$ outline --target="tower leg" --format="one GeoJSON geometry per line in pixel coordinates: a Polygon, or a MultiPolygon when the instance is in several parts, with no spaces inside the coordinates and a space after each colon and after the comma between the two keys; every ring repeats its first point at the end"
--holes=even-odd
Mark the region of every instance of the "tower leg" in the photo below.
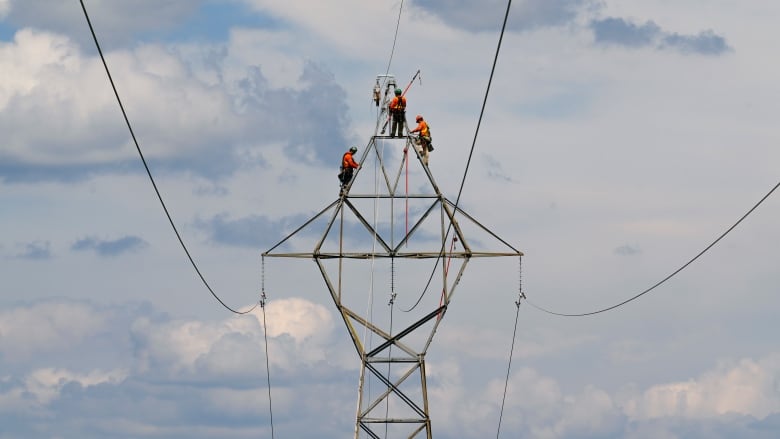
{"type": "Polygon", "coordinates": [[[357,419],[354,432],[354,439],[359,439],[360,431],[360,423],[361,411],[363,400],[363,393],[365,377],[365,358],[361,363],[361,367],[360,372],[358,390],[358,397],[356,415],[356,419],[357,419]]]}
{"type": "Polygon", "coordinates": [[[361,369],[361,391],[358,399],[366,405],[359,407],[355,430],[356,434],[355,439],[359,439],[361,430],[370,438],[385,438],[389,427],[394,427],[392,437],[421,438],[432,439],[430,416],[428,410],[427,387],[423,354],[419,354],[417,358],[403,357],[392,358],[364,357],[361,369]],[[383,385],[384,392],[373,398],[367,394],[363,385],[366,376],[376,379],[383,385]],[[414,374],[420,374],[419,381],[422,387],[421,393],[407,394],[402,389],[402,384],[414,374]],[[396,377],[390,377],[390,366],[396,364],[396,370],[406,368],[406,372],[396,377]]]}

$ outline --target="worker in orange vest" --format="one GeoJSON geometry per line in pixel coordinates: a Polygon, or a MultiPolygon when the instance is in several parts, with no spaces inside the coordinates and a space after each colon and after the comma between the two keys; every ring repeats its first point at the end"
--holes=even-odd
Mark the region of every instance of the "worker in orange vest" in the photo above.
{"type": "Polygon", "coordinates": [[[358,148],[354,146],[344,153],[340,169],[338,176],[341,183],[342,190],[350,182],[353,176],[354,169],[358,169],[359,165],[354,159],[353,155],[357,152],[358,148]]]}
{"type": "Polygon", "coordinates": [[[395,96],[391,101],[389,105],[389,110],[392,120],[390,135],[392,137],[398,137],[403,136],[403,131],[405,120],[406,98],[402,94],[402,90],[399,88],[395,88],[395,96]]]}
{"type": "Polygon", "coordinates": [[[421,145],[424,152],[432,151],[433,149],[431,142],[430,130],[428,124],[424,119],[422,115],[417,115],[416,118],[417,125],[414,129],[409,132],[414,133],[420,132],[421,145]]]}
{"type": "Polygon", "coordinates": [[[430,130],[428,125],[421,115],[417,115],[416,118],[417,126],[409,133],[419,133],[418,141],[420,147],[418,148],[423,164],[428,165],[429,157],[429,152],[433,150],[432,144],[431,143],[430,130]]]}

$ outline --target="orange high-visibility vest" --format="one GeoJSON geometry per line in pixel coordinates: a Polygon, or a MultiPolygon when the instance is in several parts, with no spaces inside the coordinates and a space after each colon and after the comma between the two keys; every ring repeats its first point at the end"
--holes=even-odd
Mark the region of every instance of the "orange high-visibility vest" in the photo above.
{"type": "Polygon", "coordinates": [[[430,137],[430,134],[427,122],[425,120],[421,120],[418,124],[416,128],[411,131],[412,132],[420,132],[421,136],[426,138],[430,137]]]}
{"type": "Polygon", "coordinates": [[[396,112],[397,111],[405,111],[406,104],[406,100],[405,97],[401,96],[397,96],[395,97],[394,97],[389,105],[390,111],[396,112]]]}
{"type": "Polygon", "coordinates": [[[358,163],[354,161],[353,157],[351,152],[346,152],[343,156],[342,163],[342,167],[343,169],[352,168],[358,168],[358,163]]]}

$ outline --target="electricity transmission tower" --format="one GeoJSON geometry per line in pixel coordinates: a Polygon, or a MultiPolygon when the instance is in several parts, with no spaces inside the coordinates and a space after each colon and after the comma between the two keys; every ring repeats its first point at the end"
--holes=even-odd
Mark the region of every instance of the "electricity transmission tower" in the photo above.
{"type": "Polygon", "coordinates": [[[514,256],[520,258],[522,254],[441,194],[427,163],[427,159],[411,137],[373,136],[360,154],[360,167],[337,199],[263,254],[268,257],[304,258],[313,260],[346,327],[361,362],[354,438],[432,438],[425,356],[471,258],[514,256]],[[378,297],[387,298],[388,311],[378,312],[378,297]],[[493,245],[499,250],[487,250],[493,245]]]}

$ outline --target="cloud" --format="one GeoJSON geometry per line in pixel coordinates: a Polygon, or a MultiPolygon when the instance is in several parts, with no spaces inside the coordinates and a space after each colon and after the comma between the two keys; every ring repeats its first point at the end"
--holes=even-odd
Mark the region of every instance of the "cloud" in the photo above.
{"type": "Polygon", "coordinates": [[[642,253],[641,247],[634,245],[625,244],[614,249],[614,253],[621,256],[633,256],[642,253]]]}
{"type": "Polygon", "coordinates": [[[112,164],[37,164],[11,158],[0,164],[0,179],[8,183],[35,183],[45,181],[51,181],[63,183],[77,183],[101,174],[124,174],[138,170],[138,164],[136,160],[120,160],[112,164]]]}
{"type": "MultiPolygon", "coordinates": [[[[321,342],[325,341],[330,335],[334,327],[334,323],[330,311],[319,305],[297,298],[287,299],[270,302],[266,310],[267,318],[271,322],[268,327],[268,336],[277,337],[285,334],[290,336],[298,343],[303,343],[310,339],[317,339],[321,342]]],[[[262,315],[258,309],[252,312],[260,321],[262,315]]]]}
{"type": "Polygon", "coordinates": [[[43,260],[51,258],[50,243],[47,241],[36,241],[24,244],[23,243],[24,249],[22,252],[17,254],[16,257],[22,259],[39,260],[43,260]]]}
{"type": "Polygon", "coordinates": [[[116,383],[120,382],[126,378],[127,373],[122,370],[117,370],[105,372],[98,370],[93,370],[87,373],[76,373],[62,369],[45,368],[32,371],[25,379],[25,389],[32,394],[39,404],[48,404],[59,395],[65,385],[72,383],[76,383],[82,387],[94,386],[103,383],[116,383]]]}
{"type": "MultiPolygon", "coordinates": [[[[582,438],[620,438],[627,421],[616,405],[612,396],[603,390],[590,386],[577,393],[566,394],[557,381],[530,368],[522,368],[510,374],[508,384],[508,396],[505,401],[504,414],[500,432],[508,437],[526,437],[555,439],[582,438]]],[[[444,406],[448,409],[443,415],[435,418],[437,428],[444,431],[444,438],[467,437],[471,438],[486,437],[496,432],[496,423],[504,391],[505,380],[492,380],[481,389],[470,389],[465,387],[458,372],[447,371],[446,381],[440,383],[436,380],[444,377],[434,377],[435,387],[431,390],[434,407],[444,406]]]]}
{"type": "MultiPolygon", "coordinates": [[[[243,438],[269,434],[268,393],[265,371],[265,341],[260,308],[245,316],[229,316],[219,320],[173,319],[148,307],[127,306],[105,307],[85,302],[51,300],[15,306],[0,313],[0,364],[5,372],[0,378],[0,419],[9,437],[41,437],[40,432],[56,430],[64,437],[178,437],[190,431],[195,438],[226,437],[243,438]],[[123,334],[131,342],[104,356],[106,333],[123,334]]],[[[775,385],[780,375],[780,354],[761,358],[724,362],[688,381],[652,384],[639,391],[634,385],[611,391],[591,385],[573,389],[533,368],[524,366],[511,372],[501,431],[507,436],[557,439],[683,437],[694,439],[714,438],[774,438],[780,414],[780,393],[775,385]]],[[[303,425],[323,425],[318,437],[335,438],[352,429],[357,361],[346,337],[336,336],[337,321],[327,308],[298,297],[267,302],[266,325],[276,428],[297,437],[307,437],[303,425]]],[[[503,376],[470,382],[463,374],[461,352],[448,350],[446,343],[438,346],[453,355],[428,361],[428,384],[434,427],[442,439],[482,438],[494,433],[504,387],[503,376]]]]}
{"type": "MultiPolygon", "coordinates": [[[[179,27],[182,21],[196,13],[203,0],[139,0],[132,3],[85,1],[85,5],[97,34],[103,43],[110,47],[119,44],[129,44],[137,42],[137,36],[150,31],[161,31],[179,27]]],[[[11,24],[19,27],[46,28],[78,40],[84,45],[93,45],[85,19],[80,5],[60,2],[56,0],[40,0],[33,3],[23,0],[3,0],[0,4],[0,13],[4,4],[7,12],[6,20],[11,24]]]]}
{"type": "MultiPolygon", "coordinates": [[[[207,220],[199,220],[195,222],[196,226],[207,233],[211,242],[229,246],[253,248],[267,248],[276,243],[300,227],[307,225],[295,234],[296,237],[309,236],[320,238],[325,231],[326,221],[331,220],[334,210],[330,209],[313,222],[306,225],[307,221],[313,218],[314,214],[298,214],[276,219],[272,219],[265,216],[253,215],[235,219],[230,219],[228,214],[219,214],[207,220]]],[[[368,236],[365,226],[355,220],[346,222],[344,232],[345,237],[368,236]]],[[[385,224],[377,224],[380,233],[385,231],[385,224]]],[[[337,233],[332,228],[328,236],[333,237],[337,233]]]]}
{"type": "MultiPolygon", "coordinates": [[[[219,321],[172,319],[147,307],[128,306],[104,307],[85,302],[50,300],[28,305],[14,306],[0,314],[0,417],[6,437],[42,437],[40,432],[57,431],[62,437],[181,437],[184,433],[197,438],[268,436],[268,390],[265,370],[264,333],[259,310],[251,315],[228,317],[219,321]],[[115,345],[107,349],[103,339],[106,333],[115,345]],[[117,343],[123,335],[131,344],[117,343]]],[[[276,427],[297,437],[306,437],[301,417],[314,420],[324,410],[340,420],[322,428],[324,437],[336,437],[339,431],[348,431],[354,398],[355,358],[345,370],[339,343],[332,333],[334,323],[331,313],[322,306],[300,299],[268,301],[266,311],[276,427]],[[322,399],[312,395],[329,395],[322,399]]]]}
{"type": "Polygon", "coordinates": [[[650,45],[655,41],[662,32],[660,27],[653,22],[649,21],[640,26],[620,18],[610,18],[612,17],[601,20],[593,20],[590,25],[594,32],[596,43],[603,44],[617,44],[632,47],[642,47],[650,45]]]}
{"type": "Polygon", "coordinates": [[[631,47],[643,47],[652,44],[661,32],[661,28],[651,20],[640,26],[622,19],[609,17],[602,20],[592,20],[591,27],[596,38],[596,43],[605,44],[618,44],[631,47]]]}
{"type": "MultiPolygon", "coordinates": [[[[187,320],[174,320],[162,322],[142,318],[135,321],[132,328],[141,370],[152,375],[177,380],[182,379],[208,382],[216,377],[225,380],[255,379],[259,380],[265,377],[264,372],[256,366],[264,361],[264,352],[250,346],[265,346],[262,323],[262,310],[258,308],[249,315],[237,316],[221,322],[206,322],[187,320]]],[[[271,365],[277,376],[288,376],[297,370],[308,369],[328,358],[326,347],[332,344],[331,336],[334,325],[330,312],[322,306],[300,299],[281,299],[267,302],[266,307],[266,328],[268,332],[271,365]]],[[[315,375],[329,372],[319,371],[315,375]]]]}
{"type": "MultiPolygon", "coordinates": [[[[439,17],[452,26],[472,31],[495,31],[500,30],[506,8],[506,2],[502,0],[490,0],[477,3],[463,0],[420,0],[414,4],[432,15],[439,17]]],[[[507,24],[509,30],[523,31],[546,27],[561,26],[570,23],[575,19],[579,12],[592,6],[594,2],[587,0],[524,0],[514,3],[507,24]]]]}
{"type": "Polygon", "coordinates": [[[113,240],[103,240],[93,237],[88,237],[78,240],[71,246],[71,250],[78,251],[94,250],[99,256],[117,256],[125,253],[139,250],[149,245],[144,240],[136,236],[127,236],[113,240]]]}
{"type": "MultiPolygon", "coordinates": [[[[196,284],[178,249],[160,244],[171,238],[150,201],[142,168],[82,23],[81,38],[30,26],[1,48],[0,125],[5,121],[1,178],[16,181],[0,189],[3,223],[23,243],[48,238],[57,264],[7,258],[2,265],[4,326],[0,340],[0,435],[14,438],[71,437],[269,437],[264,340],[259,315],[233,319],[196,284]],[[98,262],[97,250],[67,251],[76,239],[113,240],[130,234],[155,244],[138,253],[98,262]],[[15,304],[52,294],[108,301],[116,307],[83,302],[78,313],[65,307],[15,304]],[[127,298],[147,298],[172,315],[130,309],[127,298]],[[83,216],[98,204],[107,215],[83,216]]],[[[662,28],[652,44],[636,50],[595,44],[586,11],[558,27],[507,35],[482,140],[499,167],[475,169],[463,194],[463,208],[530,256],[523,261],[523,287],[553,310],[588,310],[643,285],[710,236],[764,186],[778,149],[773,147],[772,84],[777,75],[761,44],[771,44],[774,29],[768,2],[702,11],[682,2],[610,4],[608,16],[633,17],[638,28],[651,18],[662,28]],[[746,49],[737,56],[681,56],[674,45],[657,50],[674,31],[691,38],[708,28],[746,49]],[[642,255],[617,258],[615,247],[642,242],[642,255]],[[515,188],[485,176],[490,170],[518,181],[515,188]],[[723,175],[747,175],[722,185],[723,175]],[[655,225],[650,232],[636,228],[641,221],[655,225]]],[[[216,42],[170,40],[149,44],[152,34],[104,48],[141,144],[166,199],[184,224],[184,237],[221,291],[251,290],[260,283],[259,260],[239,245],[275,242],[337,196],[336,163],[346,145],[338,139],[304,134],[329,132],[316,119],[338,123],[339,105],[330,113],[326,103],[350,103],[355,125],[332,130],[347,140],[349,130],[373,133],[373,109],[368,101],[374,74],[385,72],[399,2],[293,2],[255,0],[290,12],[289,30],[233,28],[228,39],[216,42]],[[323,76],[302,80],[305,59],[314,59],[323,76]],[[318,90],[319,85],[340,85],[343,90],[318,90]],[[199,217],[212,228],[191,227],[199,217]]],[[[697,417],[675,406],[661,410],[668,393],[692,401],[718,358],[747,356],[759,366],[773,342],[777,271],[772,265],[772,205],[701,261],[702,265],[649,299],[593,319],[554,319],[522,306],[502,437],[561,438],[757,437],[778,435],[777,415],[728,413],[697,417]],[[628,416],[626,402],[635,400],[643,417],[628,416]],[[661,326],[652,315],[668,316],[661,326]]],[[[279,257],[267,278],[273,298],[308,297],[301,304],[267,304],[272,389],[277,434],[288,437],[345,437],[353,428],[359,364],[339,314],[312,302],[330,300],[314,263],[279,257]]],[[[494,436],[509,347],[517,283],[495,275],[517,272],[514,261],[506,272],[485,259],[470,261],[463,277],[447,276],[459,290],[426,358],[436,438],[471,439],[494,436]]],[[[437,146],[432,169],[441,190],[452,200],[468,153],[468,132],[477,116],[501,11],[497,5],[485,33],[469,33],[407,2],[391,71],[402,80],[421,67],[426,79],[412,88],[411,105],[433,120],[437,146]]],[[[428,277],[432,260],[384,260],[373,269],[344,260],[346,281],[355,290],[355,309],[403,328],[404,313],[387,312],[388,289],[399,292],[399,305],[412,305],[428,277]]],[[[379,203],[382,229],[403,230],[405,203],[379,203]]],[[[3,252],[11,256],[23,251],[7,240],[3,252]]],[[[419,215],[419,204],[411,199],[409,216],[419,215]]],[[[364,229],[355,244],[369,242],[364,229]]],[[[437,290],[425,296],[438,304],[437,290]]],[[[523,20],[513,8],[510,21],[523,20]]]]}
{"type": "Polygon", "coordinates": [[[720,55],[730,50],[724,38],[709,30],[701,32],[697,35],[684,35],[666,32],[662,28],[652,21],[648,21],[643,24],[638,25],[622,18],[609,17],[602,19],[591,20],[590,27],[594,34],[596,44],[623,46],[633,48],[652,47],[662,50],[671,49],[686,53],[705,55],[720,55]]]}
{"type": "Polygon", "coordinates": [[[37,355],[71,349],[87,339],[94,336],[105,328],[108,323],[105,316],[106,310],[96,309],[84,302],[52,300],[21,306],[0,311],[0,351],[7,360],[20,360],[37,355]]]}
{"type": "Polygon", "coordinates": [[[780,390],[775,385],[780,377],[780,355],[771,355],[760,360],[743,359],[736,363],[723,363],[718,365],[716,369],[706,372],[699,379],[654,386],[645,391],[642,395],[629,401],[626,405],[626,413],[634,419],[647,419],[663,417],[680,417],[698,419],[734,413],[762,419],[774,413],[780,412],[780,390]]]}
{"type": "Polygon", "coordinates": [[[724,38],[716,34],[710,30],[700,32],[696,36],[688,35],[682,35],[675,33],[670,35],[666,35],[663,39],[662,45],[677,49],[684,53],[696,53],[706,55],[718,55],[731,50],[724,38]]]}
{"type": "Polygon", "coordinates": [[[507,174],[502,165],[501,162],[494,157],[488,154],[483,154],[483,158],[486,169],[489,177],[500,180],[506,182],[511,182],[513,181],[511,176],[507,174]]]}
{"type": "Polygon", "coordinates": [[[227,214],[219,214],[208,220],[199,220],[195,222],[197,226],[208,233],[212,242],[226,245],[253,248],[260,248],[271,245],[282,236],[282,229],[289,221],[284,220],[274,221],[264,216],[252,215],[237,219],[229,219],[227,214]]]}
{"type": "Polygon", "coordinates": [[[9,181],[16,179],[29,181],[37,177],[43,180],[62,180],[60,172],[70,179],[81,172],[86,173],[90,166],[99,168],[108,163],[115,164],[129,158],[117,153],[117,146],[126,142],[127,135],[108,113],[116,114],[116,102],[112,105],[108,95],[96,94],[91,81],[100,79],[99,65],[93,62],[84,62],[75,46],[67,38],[49,33],[25,30],[17,32],[12,43],[0,43],[0,65],[5,73],[0,80],[0,112],[3,116],[0,125],[10,133],[4,140],[4,147],[0,155],[3,163],[0,177],[9,181]],[[47,130],[35,128],[46,120],[47,130]],[[92,142],[102,148],[92,149],[92,142]]]}
{"type": "MultiPolygon", "coordinates": [[[[505,359],[505,352],[495,350],[495,340],[500,340],[503,334],[499,331],[483,328],[476,328],[455,326],[437,335],[437,342],[442,350],[445,346],[448,352],[456,352],[460,358],[483,358],[493,361],[505,359]]],[[[514,357],[527,360],[535,358],[558,355],[563,352],[584,347],[590,345],[596,341],[594,336],[585,334],[572,335],[534,329],[527,329],[520,336],[514,352],[514,357]]]]}
{"type": "MultiPolygon", "coordinates": [[[[641,393],[627,388],[611,393],[590,384],[578,391],[565,391],[557,381],[530,368],[523,368],[511,373],[501,431],[508,436],[559,439],[602,438],[637,438],[682,437],[694,439],[717,438],[727,439],[744,438],[768,439],[777,432],[773,429],[780,414],[780,393],[774,384],[780,371],[777,354],[758,360],[744,359],[734,364],[723,364],[687,382],[652,385],[641,393]]],[[[429,378],[432,405],[436,411],[434,419],[438,430],[445,438],[468,437],[484,437],[495,432],[495,420],[488,421],[499,409],[504,389],[504,380],[494,379],[480,391],[472,392],[464,381],[456,362],[440,367],[432,366],[429,378]]]]}
{"type": "MultiPolygon", "coordinates": [[[[148,164],[155,173],[163,171],[188,172],[214,180],[227,177],[240,170],[280,163],[282,158],[271,155],[278,146],[284,147],[284,160],[322,164],[332,162],[330,145],[347,145],[345,132],[348,122],[345,91],[336,83],[332,74],[314,63],[305,63],[297,78],[296,87],[272,87],[264,76],[260,65],[246,65],[237,58],[213,57],[220,45],[181,51],[146,44],[131,51],[105,52],[121,97],[148,164]]],[[[87,178],[92,174],[138,172],[143,170],[99,60],[93,56],[87,58],[72,41],[61,35],[27,29],[17,32],[12,43],[0,43],[0,69],[5,73],[0,80],[0,128],[7,133],[0,157],[0,178],[8,182],[71,181],[87,178]],[[47,130],[38,129],[42,120],[47,121],[47,130]]]]}

